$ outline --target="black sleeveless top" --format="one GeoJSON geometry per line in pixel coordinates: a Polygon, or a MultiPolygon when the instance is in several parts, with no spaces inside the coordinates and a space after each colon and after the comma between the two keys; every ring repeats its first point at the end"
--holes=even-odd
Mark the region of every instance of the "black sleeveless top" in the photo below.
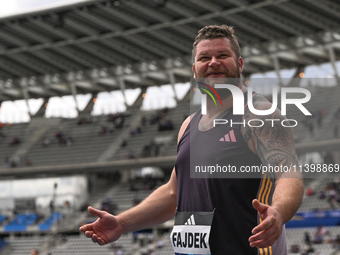
{"type": "MultiPolygon", "coordinates": [[[[214,211],[214,216],[212,224],[209,243],[212,255],[223,254],[223,255],[258,254],[272,254],[272,247],[263,249],[251,248],[248,240],[251,235],[251,231],[260,221],[257,212],[252,206],[252,200],[258,198],[260,202],[270,204],[272,195],[274,189],[274,185],[269,185],[269,178],[261,178],[261,172],[254,178],[229,178],[228,173],[223,173],[223,178],[190,178],[190,167],[192,171],[196,168],[202,169],[207,166],[235,166],[238,170],[242,167],[249,166],[261,166],[261,161],[257,155],[251,151],[247,144],[244,140],[240,130],[241,125],[230,125],[230,121],[234,123],[239,123],[243,120],[241,115],[234,116],[231,111],[224,117],[229,123],[225,125],[217,125],[213,128],[207,131],[202,132],[198,130],[198,126],[201,116],[200,109],[191,120],[178,144],[178,153],[175,167],[177,178],[177,211],[214,211]]],[[[286,254],[281,252],[273,254],[286,254]]],[[[246,92],[245,99],[247,99],[246,92]]]]}

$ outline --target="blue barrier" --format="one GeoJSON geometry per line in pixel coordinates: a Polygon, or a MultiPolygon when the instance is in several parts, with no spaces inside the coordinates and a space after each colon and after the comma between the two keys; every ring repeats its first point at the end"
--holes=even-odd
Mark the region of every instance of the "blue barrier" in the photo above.
{"type": "Polygon", "coordinates": [[[43,224],[39,224],[39,230],[41,231],[45,231],[50,229],[51,225],[52,224],[48,224],[42,223],[43,224]]]}
{"type": "Polygon", "coordinates": [[[19,231],[26,231],[26,226],[24,225],[12,225],[8,224],[10,225],[5,225],[4,230],[8,232],[19,231]]]}
{"type": "Polygon", "coordinates": [[[340,210],[336,210],[334,211],[328,211],[312,212],[308,212],[296,213],[295,217],[290,221],[286,223],[286,228],[296,228],[307,227],[328,226],[335,226],[340,225],[340,210]]]}

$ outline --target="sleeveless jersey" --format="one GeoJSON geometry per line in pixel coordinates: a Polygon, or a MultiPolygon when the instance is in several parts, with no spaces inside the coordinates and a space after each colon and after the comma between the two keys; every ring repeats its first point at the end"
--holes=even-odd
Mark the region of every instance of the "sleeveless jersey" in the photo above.
{"type": "MultiPolygon", "coordinates": [[[[224,178],[190,178],[190,168],[194,164],[201,167],[211,165],[227,166],[231,165],[239,169],[243,166],[261,166],[261,161],[257,155],[252,152],[244,140],[240,130],[241,125],[217,125],[212,129],[202,132],[197,129],[201,117],[200,109],[191,120],[178,144],[178,153],[175,165],[177,180],[177,212],[191,211],[214,212],[214,217],[212,222],[209,243],[212,255],[238,255],[242,254],[279,255],[287,254],[285,231],[284,226],[280,237],[273,245],[267,248],[259,249],[250,247],[248,239],[251,235],[252,229],[262,221],[259,217],[257,212],[252,206],[252,201],[255,197],[262,203],[271,204],[274,186],[272,181],[259,173],[258,178],[228,178],[228,172],[224,178]]],[[[241,115],[233,115],[231,109],[223,119],[230,120],[234,123],[239,123],[243,120],[241,115]]],[[[247,102],[247,97],[245,92],[245,102],[247,102]]]]}

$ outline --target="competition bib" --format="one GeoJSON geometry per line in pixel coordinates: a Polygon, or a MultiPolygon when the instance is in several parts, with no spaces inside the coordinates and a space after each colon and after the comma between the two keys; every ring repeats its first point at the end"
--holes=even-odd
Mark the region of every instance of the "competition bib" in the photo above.
{"type": "Polygon", "coordinates": [[[212,221],[214,213],[212,212],[190,212],[176,212],[175,222],[170,238],[174,251],[176,255],[188,254],[193,255],[210,255],[209,239],[212,221]]]}

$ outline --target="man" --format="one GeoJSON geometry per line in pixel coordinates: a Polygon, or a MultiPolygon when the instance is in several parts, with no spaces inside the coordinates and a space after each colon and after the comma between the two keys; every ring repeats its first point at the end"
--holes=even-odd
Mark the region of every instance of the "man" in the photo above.
{"type": "MultiPolygon", "coordinates": [[[[152,226],[170,219],[176,214],[175,225],[171,238],[175,253],[182,254],[287,254],[285,238],[284,224],[293,216],[300,205],[303,193],[303,185],[300,174],[291,171],[287,173],[278,173],[274,176],[267,174],[261,178],[244,178],[240,179],[224,178],[211,179],[201,178],[190,178],[190,155],[195,155],[194,160],[203,164],[209,161],[224,163],[230,162],[239,168],[243,165],[293,166],[297,164],[292,129],[266,122],[262,128],[240,125],[231,127],[213,126],[213,120],[228,117],[236,123],[246,122],[251,119],[283,119],[278,109],[269,116],[256,116],[249,111],[246,103],[244,116],[236,116],[232,115],[233,98],[231,94],[220,90],[222,107],[214,107],[212,100],[207,101],[207,111],[204,116],[197,112],[185,120],[180,129],[178,137],[178,156],[169,182],[159,188],[139,205],[117,216],[89,207],[89,212],[98,218],[94,223],[85,225],[80,228],[92,241],[102,245],[115,241],[124,233],[152,226]],[[233,143],[217,142],[227,134],[233,143]],[[218,150],[213,148],[218,145],[218,150]]],[[[205,27],[199,31],[193,50],[193,69],[195,78],[205,78],[211,86],[220,79],[241,78],[243,64],[238,43],[232,27],[215,25],[205,27]]],[[[254,107],[259,110],[271,108],[271,104],[260,95],[254,94],[253,99],[254,107]]],[[[234,84],[246,94],[246,89],[240,82],[234,84]]]]}

